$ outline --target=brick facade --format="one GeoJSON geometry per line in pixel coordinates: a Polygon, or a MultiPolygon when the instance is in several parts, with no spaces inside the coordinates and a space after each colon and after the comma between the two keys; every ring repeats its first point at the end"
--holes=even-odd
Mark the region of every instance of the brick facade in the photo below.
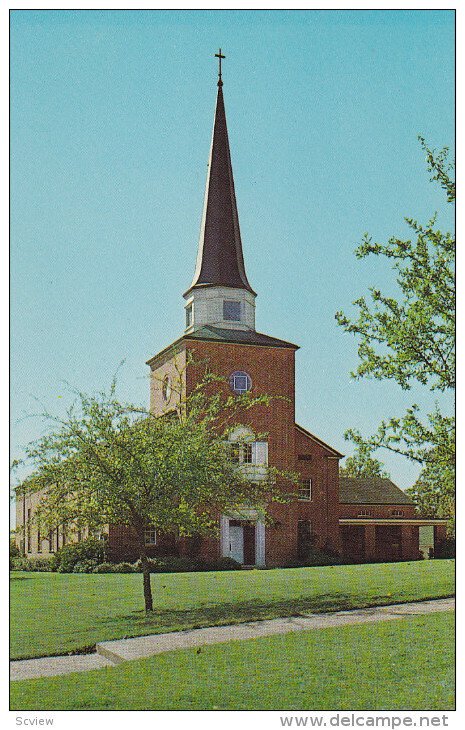
{"type": "MultiPolygon", "coordinates": [[[[415,507],[404,500],[398,504],[340,503],[339,462],[341,454],[295,423],[295,347],[285,343],[281,346],[264,346],[227,342],[192,340],[187,337],[151,359],[150,406],[152,412],[160,415],[174,409],[182,398],[189,394],[207,369],[224,378],[223,388],[230,395],[229,378],[233,371],[246,371],[251,378],[253,396],[267,394],[271,399],[269,406],[259,405],[243,414],[241,422],[268,441],[268,463],[280,469],[297,473],[305,485],[311,483],[311,495],[296,494],[296,499],[284,504],[272,503],[268,509],[270,523],[265,527],[264,564],[269,567],[294,564],[302,558],[302,536],[307,536],[316,548],[344,555],[356,562],[367,560],[394,560],[417,559],[419,555],[419,528],[415,522],[415,507]],[[171,392],[166,391],[167,376],[171,392]]],[[[18,544],[25,554],[36,557],[43,556],[70,542],[85,538],[87,533],[60,529],[47,536],[41,536],[33,526],[28,526],[28,516],[32,517],[39,495],[17,501],[18,544]]],[[[218,560],[224,552],[220,539],[215,537],[175,540],[174,535],[156,534],[156,544],[146,546],[149,556],[174,554],[199,557],[205,560],[218,560]]],[[[135,541],[130,528],[120,525],[109,525],[107,529],[108,539],[108,559],[115,561],[134,560],[138,557],[135,541]]],[[[253,546],[254,522],[243,521],[244,557],[255,561],[257,547],[253,546]]],[[[435,527],[435,545],[445,537],[445,526],[439,523],[435,527]]]]}
{"type": "MultiPolygon", "coordinates": [[[[312,545],[319,549],[341,554],[355,562],[415,559],[419,557],[419,528],[413,504],[402,501],[388,504],[344,503],[340,502],[339,461],[341,454],[295,423],[295,347],[285,343],[281,346],[263,346],[230,342],[198,341],[186,337],[151,359],[150,406],[152,412],[160,415],[174,409],[182,398],[189,394],[207,369],[226,380],[221,386],[230,395],[229,378],[233,371],[246,371],[251,378],[253,396],[267,394],[271,399],[269,406],[258,405],[242,415],[241,422],[268,441],[268,463],[280,469],[297,473],[305,485],[311,483],[311,495],[296,494],[296,498],[284,504],[272,503],[268,508],[270,523],[265,527],[264,564],[270,567],[294,564],[302,558],[302,535],[310,536],[312,545]],[[164,392],[165,377],[169,378],[171,392],[164,392]]],[[[39,495],[17,500],[18,545],[25,554],[36,557],[47,555],[63,545],[87,537],[87,532],[61,528],[46,536],[39,535],[33,526],[28,526],[28,517],[33,515],[39,495]]],[[[156,534],[156,544],[147,546],[148,556],[173,554],[198,557],[207,560],[216,560],[225,554],[218,537],[175,540],[173,535],[156,534]]],[[[130,528],[120,525],[109,525],[107,529],[108,539],[108,559],[113,561],[134,560],[138,557],[135,541],[130,528]]],[[[248,555],[254,562],[257,548],[253,546],[254,522],[243,521],[244,562],[248,555]]],[[[445,524],[437,524],[434,528],[434,543],[438,544],[445,536],[445,524]]]]}

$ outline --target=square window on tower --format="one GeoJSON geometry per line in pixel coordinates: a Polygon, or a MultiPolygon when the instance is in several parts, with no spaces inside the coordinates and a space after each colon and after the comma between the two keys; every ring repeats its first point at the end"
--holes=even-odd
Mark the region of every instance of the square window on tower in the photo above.
{"type": "Polygon", "coordinates": [[[232,321],[241,321],[241,302],[233,300],[223,300],[223,320],[232,321]]]}

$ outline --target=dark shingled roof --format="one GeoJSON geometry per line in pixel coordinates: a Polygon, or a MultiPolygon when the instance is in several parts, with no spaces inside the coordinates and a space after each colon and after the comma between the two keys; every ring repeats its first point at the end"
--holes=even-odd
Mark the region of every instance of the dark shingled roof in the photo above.
{"type": "Polygon", "coordinates": [[[221,328],[209,325],[206,325],[184,336],[184,339],[223,341],[221,342],[236,343],[277,347],[285,347],[298,349],[297,345],[251,330],[240,330],[221,328]]]}
{"type": "Polygon", "coordinates": [[[221,286],[245,289],[255,294],[247,279],[244,263],[229,144],[223,95],[221,82],[218,89],[213,135],[208,168],[205,198],[200,235],[197,263],[193,280],[187,294],[192,288],[210,286],[221,286]]]}
{"type": "Polygon", "coordinates": [[[412,500],[398,487],[389,479],[377,477],[367,478],[340,477],[340,502],[348,504],[412,504],[412,500]]]}

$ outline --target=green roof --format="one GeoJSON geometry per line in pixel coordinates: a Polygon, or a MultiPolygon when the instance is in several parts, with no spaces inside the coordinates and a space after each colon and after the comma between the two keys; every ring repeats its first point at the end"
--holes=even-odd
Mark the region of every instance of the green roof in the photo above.
{"type": "Polygon", "coordinates": [[[412,504],[412,500],[398,487],[389,479],[377,477],[367,478],[340,477],[340,503],[353,504],[412,504]]]}
{"type": "Polygon", "coordinates": [[[185,334],[159,352],[148,360],[146,364],[152,366],[173,349],[182,347],[182,343],[190,341],[212,341],[250,345],[299,349],[295,344],[282,340],[251,330],[237,330],[214,327],[215,326],[206,325],[188,334],[185,334]]]}
{"type": "Polygon", "coordinates": [[[282,340],[251,330],[240,330],[220,328],[209,325],[204,326],[195,330],[191,333],[184,335],[184,339],[192,340],[203,340],[220,341],[230,343],[235,343],[276,347],[284,347],[298,349],[298,346],[289,342],[282,340]]]}

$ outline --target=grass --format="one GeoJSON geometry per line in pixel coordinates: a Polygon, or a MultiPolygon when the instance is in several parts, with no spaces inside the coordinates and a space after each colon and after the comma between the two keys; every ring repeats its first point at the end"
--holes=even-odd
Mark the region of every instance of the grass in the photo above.
{"type": "Polygon", "coordinates": [[[91,649],[98,641],[212,625],[235,623],[315,611],[327,611],[418,600],[452,595],[454,590],[454,560],[442,560],[405,563],[226,572],[170,574],[156,574],[152,576],[155,611],[150,617],[143,612],[142,579],[140,574],[87,574],[13,573],[11,592],[11,658],[24,658],[71,653],[91,649]]]}
{"type": "Polygon", "coordinates": [[[406,618],[375,624],[330,628],[203,647],[199,654],[196,649],[181,650],[100,670],[65,676],[15,682],[11,684],[11,710],[288,710],[300,711],[323,710],[454,710],[453,614],[441,613],[406,618]]]}

